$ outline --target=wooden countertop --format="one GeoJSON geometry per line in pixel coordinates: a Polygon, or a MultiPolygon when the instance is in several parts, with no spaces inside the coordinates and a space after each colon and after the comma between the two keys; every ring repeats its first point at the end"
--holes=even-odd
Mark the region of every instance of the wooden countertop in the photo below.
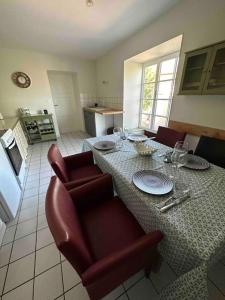
{"type": "Polygon", "coordinates": [[[119,109],[115,109],[106,107],[85,107],[84,110],[87,111],[97,113],[103,115],[110,115],[119,114],[123,114],[123,110],[119,109]]]}

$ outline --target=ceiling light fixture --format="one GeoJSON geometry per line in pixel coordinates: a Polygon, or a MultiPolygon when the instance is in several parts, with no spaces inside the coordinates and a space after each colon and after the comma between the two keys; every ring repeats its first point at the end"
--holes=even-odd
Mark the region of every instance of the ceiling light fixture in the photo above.
{"type": "Polygon", "coordinates": [[[94,4],[93,0],[86,0],[86,3],[88,7],[90,7],[94,5],[94,4]]]}

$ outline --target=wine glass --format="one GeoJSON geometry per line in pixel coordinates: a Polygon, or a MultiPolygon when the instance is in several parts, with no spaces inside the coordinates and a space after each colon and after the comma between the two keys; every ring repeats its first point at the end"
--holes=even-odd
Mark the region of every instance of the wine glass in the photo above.
{"type": "Polygon", "coordinates": [[[185,165],[187,161],[188,147],[188,143],[183,141],[179,141],[175,144],[173,152],[171,156],[171,161],[173,165],[175,172],[174,177],[173,175],[174,185],[175,190],[176,188],[176,179],[178,178],[179,174],[179,169],[185,165]]]}

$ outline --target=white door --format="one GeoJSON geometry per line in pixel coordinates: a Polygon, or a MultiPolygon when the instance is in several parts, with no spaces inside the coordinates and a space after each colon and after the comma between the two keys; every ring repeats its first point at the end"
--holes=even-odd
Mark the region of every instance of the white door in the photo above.
{"type": "Polygon", "coordinates": [[[81,129],[80,128],[79,108],[76,101],[75,93],[75,89],[73,77],[73,73],[69,73],[54,71],[49,71],[48,74],[52,95],[53,100],[53,104],[55,108],[56,116],[60,133],[66,133],[81,129]]]}

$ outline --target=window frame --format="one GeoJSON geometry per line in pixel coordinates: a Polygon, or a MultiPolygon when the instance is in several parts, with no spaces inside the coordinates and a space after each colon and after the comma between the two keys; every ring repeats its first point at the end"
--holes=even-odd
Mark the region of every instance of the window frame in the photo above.
{"type": "Polygon", "coordinates": [[[179,60],[179,53],[181,52],[175,52],[171,54],[157,59],[151,60],[146,62],[142,65],[142,69],[141,90],[140,96],[139,115],[139,128],[149,130],[153,132],[157,132],[153,129],[154,125],[155,117],[162,117],[166,119],[168,124],[170,117],[172,102],[174,91],[176,77],[179,60]],[[143,101],[147,99],[144,99],[144,87],[146,83],[145,82],[144,78],[145,68],[153,65],[157,65],[156,70],[156,81],[147,83],[154,83],[154,95],[153,99],[148,99],[150,101],[153,101],[152,112],[150,113],[143,113],[143,101]],[[160,71],[161,63],[164,61],[169,60],[174,58],[176,58],[176,60],[174,68],[173,77],[172,79],[160,80],[160,71]],[[166,82],[168,81],[172,81],[172,87],[169,99],[157,99],[157,92],[159,87],[159,83],[162,82],[166,82]],[[167,115],[165,116],[156,114],[156,110],[157,102],[158,100],[162,100],[169,101],[168,110],[167,115]],[[149,127],[145,127],[141,126],[141,123],[142,115],[151,116],[151,122],[149,127]]]}

